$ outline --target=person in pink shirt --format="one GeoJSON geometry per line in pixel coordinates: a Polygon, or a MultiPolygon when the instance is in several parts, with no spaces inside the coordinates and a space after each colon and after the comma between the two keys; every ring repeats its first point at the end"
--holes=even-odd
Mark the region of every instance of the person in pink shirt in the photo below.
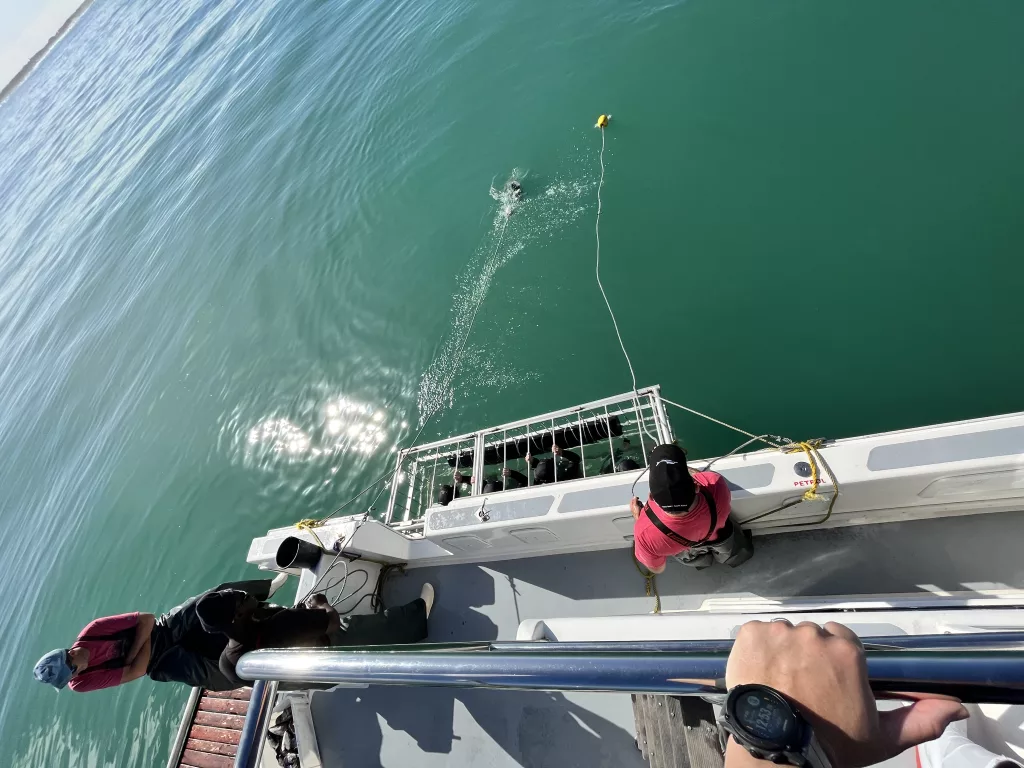
{"type": "Polygon", "coordinates": [[[36,678],[42,674],[50,679],[44,680],[62,689],[67,683],[76,692],[92,691],[115,686],[132,681],[146,674],[151,655],[151,634],[156,621],[153,614],[133,612],[94,620],[82,631],[69,650],[58,649],[45,656],[36,667],[36,678]]]}
{"type": "Polygon", "coordinates": [[[229,640],[224,634],[205,630],[197,614],[196,605],[202,597],[218,591],[239,590],[259,601],[265,601],[283,581],[283,575],[275,580],[256,580],[228,583],[193,598],[158,617],[148,613],[133,612],[96,619],[84,628],[70,648],[53,650],[43,656],[33,669],[35,678],[60,690],[67,686],[76,692],[97,691],[131,682],[145,675],[158,682],[179,682],[212,690],[230,690],[239,686],[237,681],[228,678],[219,670],[219,658],[229,640]]]}
{"type": "MultiPolygon", "coordinates": [[[[731,492],[725,479],[716,472],[692,472],[688,466],[685,452],[676,445],[659,445],[652,451],[649,462],[650,494],[645,505],[634,497],[631,501],[631,509],[634,519],[634,553],[637,561],[654,573],[664,572],[667,558],[722,542],[733,532],[729,517],[731,510],[731,492]]],[[[712,560],[710,553],[706,558],[706,565],[712,560]]]]}

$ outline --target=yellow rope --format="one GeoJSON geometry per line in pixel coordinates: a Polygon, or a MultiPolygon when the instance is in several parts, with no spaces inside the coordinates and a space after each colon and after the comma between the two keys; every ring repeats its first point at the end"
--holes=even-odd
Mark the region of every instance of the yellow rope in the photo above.
{"type": "Polygon", "coordinates": [[[308,531],[313,537],[318,545],[322,549],[326,549],[314,529],[323,524],[322,521],[318,521],[313,519],[304,519],[296,523],[295,527],[300,530],[308,531]]]}
{"type": "Polygon", "coordinates": [[[657,589],[656,580],[656,574],[646,570],[642,567],[633,553],[633,561],[638,572],[645,578],[645,590],[647,598],[653,596],[655,600],[654,614],[661,614],[661,607],[660,596],[657,589]]]}
{"type": "Polygon", "coordinates": [[[820,439],[801,441],[781,448],[786,453],[792,453],[803,450],[808,458],[812,473],[812,486],[804,494],[801,500],[812,501],[824,498],[817,492],[820,484],[819,466],[823,467],[831,480],[833,488],[827,511],[823,518],[809,525],[819,525],[827,521],[831,516],[840,491],[838,480],[818,450],[824,445],[824,440],[820,439]]]}
{"type": "MultiPolygon", "coordinates": [[[[817,493],[820,482],[817,462],[815,456],[817,452],[817,445],[812,445],[811,441],[801,441],[782,448],[785,453],[792,453],[802,450],[806,453],[811,469],[812,486],[803,494],[803,499],[809,501],[820,500],[822,497],[817,493]]],[[[813,442],[820,443],[820,440],[813,442]]]]}

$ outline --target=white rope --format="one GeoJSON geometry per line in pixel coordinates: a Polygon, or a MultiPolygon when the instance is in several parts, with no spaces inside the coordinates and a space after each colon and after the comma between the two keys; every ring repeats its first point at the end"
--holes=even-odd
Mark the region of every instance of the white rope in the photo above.
{"type": "Polygon", "coordinates": [[[600,234],[599,229],[602,206],[601,192],[603,187],[605,172],[604,160],[605,144],[605,130],[601,127],[601,134],[602,142],[600,154],[600,177],[597,192],[597,211],[595,223],[596,255],[595,275],[598,286],[611,318],[616,335],[630,372],[634,402],[640,428],[657,446],[658,440],[647,429],[642,413],[635,372],[625,345],[613,310],[602,283],[600,275],[600,234]]]}
{"type": "Polygon", "coordinates": [[[637,394],[637,382],[636,375],[626,348],[613,310],[602,283],[600,275],[600,235],[599,228],[602,209],[601,193],[603,186],[605,174],[604,158],[605,146],[605,132],[602,127],[601,132],[602,142],[600,154],[600,178],[597,193],[597,211],[595,225],[596,249],[596,264],[595,271],[597,283],[613,323],[614,329],[631,375],[633,392],[637,394]]]}
{"type": "MultiPolygon", "coordinates": [[[[596,250],[596,273],[597,283],[613,323],[614,329],[631,375],[635,406],[640,417],[640,424],[646,435],[657,443],[656,439],[647,430],[642,417],[640,409],[636,375],[620,331],[617,320],[600,278],[600,236],[599,227],[602,208],[601,192],[603,187],[605,172],[604,160],[605,144],[605,129],[601,128],[602,142],[600,156],[600,178],[597,193],[597,214],[595,224],[596,250]]],[[[758,440],[778,449],[779,444],[773,442],[705,414],[662,397],[662,401],[669,404],[744,435],[754,440],[758,440]]]]}
{"type": "Polygon", "coordinates": [[[670,400],[662,396],[662,401],[697,416],[718,424],[750,438],[753,440],[759,440],[772,447],[777,448],[781,448],[780,444],[768,440],[763,436],[759,436],[705,414],[693,409],[670,400]]]}

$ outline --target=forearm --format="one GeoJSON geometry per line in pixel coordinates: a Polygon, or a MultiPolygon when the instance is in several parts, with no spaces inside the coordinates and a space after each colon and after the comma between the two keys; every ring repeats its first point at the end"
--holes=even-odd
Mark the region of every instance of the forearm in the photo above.
{"type": "Polygon", "coordinates": [[[146,674],[149,664],[151,656],[151,641],[147,638],[131,663],[125,667],[122,675],[121,684],[126,683],[134,680],[146,674]]]}
{"type": "Polygon", "coordinates": [[[725,756],[725,768],[764,768],[769,764],[754,757],[745,749],[738,744],[730,737],[727,741],[725,756]]]}
{"type": "Polygon", "coordinates": [[[149,642],[155,625],[155,618],[153,614],[144,613],[140,613],[136,629],[135,638],[126,655],[126,660],[130,666],[136,659],[144,645],[149,642]]]}

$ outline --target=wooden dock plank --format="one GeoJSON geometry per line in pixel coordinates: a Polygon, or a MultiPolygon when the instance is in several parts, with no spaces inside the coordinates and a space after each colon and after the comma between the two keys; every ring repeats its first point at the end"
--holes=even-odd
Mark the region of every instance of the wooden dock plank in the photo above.
{"type": "Polygon", "coordinates": [[[183,754],[182,764],[191,768],[233,768],[234,764],[234,758],[226,756],[197,752],[186,749],[183,754]]]}
{"type": "Polygon", "coordinates": [[[228,691],[203,691],[198,699],[191,699],[193,709],[186,713],[187,735],[175,748],[181,750],[176,755],[178,768],[233,768],[235,758],[252,692],[251,687],[228,691]]]}
{"type": "Polygon", "coordinates": [[[210,742],[215,742],[233,745],[238,745],[240,738],[240,730],[226,729],[194,724],[189,733],[189,737],[210,742]]]}
{"type": "Polygon", "coordinates": [[[244,724],[245,718],[239,715],[208,712],[201,711],[196,713],[194,723],[198,725],[206,725],[218,728],[224,728],[237,730],[241,730],[244,724]]]}
{"type": "Polygon", "coordinates": [[[234,756],[237,752],[237,745],[233,744],[202,740],[195,738],[189,738],[186,743],[186,749],[198,752],[203,752],[223,755],[234,756]]]}
{"type": "Polygon", "coordinates": [[[244,701],[232,699],[218,699],[205,696],[200,700],[199,707],[200,711],[214,712],[230,714],[238,714],[243,715],[247,712],[249,703],[248,700],[244,701]]]}
{"type": "Polygon", "coordinates": [[[251,697],[252,687],[246,687],[227,691],[214,691],[204,690],[204,696],[212,698],[241,700],[248,701],[251,697]]]}

